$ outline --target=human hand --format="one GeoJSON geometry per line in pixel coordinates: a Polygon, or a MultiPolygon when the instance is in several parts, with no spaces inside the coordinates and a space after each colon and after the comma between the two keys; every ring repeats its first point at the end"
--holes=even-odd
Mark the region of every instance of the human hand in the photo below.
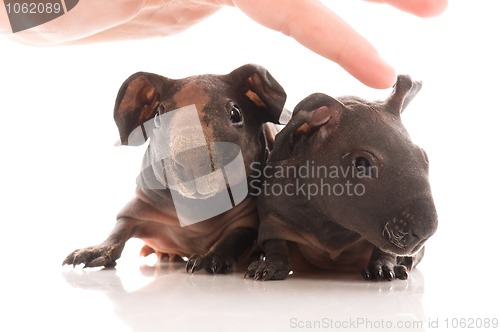
{"type": "MultiPolygon", "coordinates": [[[[235,6],[257,22],[267,27],[290,36],[309,49],[337,63],[352,75],[367,85],[376,88],[388,88],[394,83],[396,76],[395,72],[379,55],[373,46],[333,12],[317,0],[186,0],[182,1],[172,0],[87,0],[79,2],[75,8],[66,14],[54,20],[28,30],[16,33],[15,38],[31,44],[46,45],[67,43],[105,41],[123,39],[133,39],[174,34],[183,30],[215,12],[224,5],[235,6]]],[[[373,2],[390,4],[395,7],[422,17],[434,16],[445,10],[448,0],[367,0],[373,2]]],[[[0,30],[10,31],[5,7],[0,6],[0,30]]]]}
{"type": "MultiPolygon", "coordinates": [[[[262,25],[290,36],[309,49],[337,63],[352,75],[365,84],[377,88],[387,88],[393,85],[396,79],[396,72],[379,55],[373,46],[338,16],[317,0],[283,0],[279,1],[259,0],[232,0],[231,2],[250,17],[262,25]]],[[[389,4],[400,9],[422,17],[431,17],[443,12],[447,6],[447,0],[368,0],[373,2],[389,4]]]]}

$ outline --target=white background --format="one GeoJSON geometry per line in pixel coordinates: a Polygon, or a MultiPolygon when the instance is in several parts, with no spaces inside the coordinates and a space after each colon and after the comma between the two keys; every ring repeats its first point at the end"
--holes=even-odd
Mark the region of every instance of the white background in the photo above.
{"type": "MultiPolygon", "coordinates": [[[[62,260],[73,249],[101,242],[113,227],[116,213],[132,197],[143,148],[114,147],[118,133],[112,118],[115,96],[122,82],[135,71],[149,71],[173,78],[204,73],[226,73],[243,64],[251,62],[264,65],[288,92],[288,109],[310,93],[322,92],[335,96],[350,94],[369,99],[385,99],[391,90],[375,90],[362,85],[336,65],[307,50],[289,38],[258,25],[233,8],[226,8],[183,33],[167,38],[64,47],[30,47],[11,41],[7,32],[0,36],[0,130],[1,158],[0,169],[1,271],[0,301],[10,308],[0,313],[0,323],[23,329],[42,325],[59,330],[67,325],[82,329],[92,326],[93,320],[101,319],[102,327],[129,330],[127,319],[116,319],[117,303],[94,291],[73,289],[65,281],[67,270],[59,267],[62,260]]],[[[434,19],[420,19],[388,7],[364,1],[324,1],[370,41],[396,69],[423,81],[424,87],[404,113],[403,120],[415,142],[427,150],[431,164],[431,182],[440,219],[438,232],[428,243],[425,258],[412,279],[419,284],[413,288],[411,282],[378,285],[382,303],[359,291],[372,290],[363,283],[356,283],[341,294],[333,291],[344,284],[327,283],[316,289],[313,284],[298,284],[291,279],[284,282],[249,286],[262,291],[255,303],[265,302],[268,295],[285,299],[309,288],[313,294],[327,294],[332,291],[331,297],[355,306],[350,312],[355,317],[356,310],[370,310],[396,299],[399,307],[406,302],[403,290],[411,289],[426,317],[499,317],[498,254],[500,219],[498,212],[499,198],[499,112],[500,6],[496,0],[466,1],[452,0],[446,13],[434,19]],[[358,303],[345,302],[355,294],[358,303]]],[[[141,278],[134,261],[127,263],[126,258],[136,257],[139,244],[133,241],[125,249],[122,266],[131,263],[130,274],[122,277],[130,289],[139,289],[150,280],[141,278]]],[[[323,318],[315,306],[326,308],[301,294],[311,319],[323,318]]],[[[211,284],[214,288],[201,290],[205,298],[215,298],[224,285],[211,284]]],[[[186,294],[196,300],[198,310],[206,310],[197,294],[186,294]]],[[[280,323],[269,314],[264,317],[271,325],[280,323]]],[[[239,278],[232,280],[228,287],[240,288],[239,278]]],[[[256,317],[254,324],[264,323],[256,317]]],[[[283,330],[291,326],[284,321],[283,330]]],[[[244,297],[237,303],[248,303],[244,297]]]]}

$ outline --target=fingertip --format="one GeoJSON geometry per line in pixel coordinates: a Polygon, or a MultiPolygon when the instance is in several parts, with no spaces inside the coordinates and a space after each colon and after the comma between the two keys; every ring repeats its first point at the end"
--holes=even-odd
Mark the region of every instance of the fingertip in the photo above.
{"type": "Polygon", "coordinates": [[[373,88],[380,89],[384,89],[392,87],[395,83],[397,78],[396,70],[393,67],[386,63],[384,63],[383,68],[373,73],[373,78],[366,84],[373,88]]]}
{"type": "Polygon", "coordinates": [[[381,3],[385,3],[412,14],[424,18],[428,18],[433,17],[439,15],[445,11],[448,5],[448,0],[408,0],[404,1],[396,0],[367,0],[371,2],[381,3]]]}
{"type": "Polygon", "coordinates": [[[362,83],[372,88],[380,89],[384,89],[392,87],[396,81],[397,77],[396,70],[390,65],[382,58],[380,56],[376,57],[363,59],[365,60],[360,63],[364,63],[364,65],[354,67],[350,68],[344,68],[349,72],[362,83]]]}
{"type": "Polygon", "coordinates": [[[420,6],[416,6],[414,12],[414,14],[420,17],[425,18],[429,18],[437,16],[441,14],[445,11],[448,6],[448,0],[429,0],[425,1],[422,1],[420,6]]]}

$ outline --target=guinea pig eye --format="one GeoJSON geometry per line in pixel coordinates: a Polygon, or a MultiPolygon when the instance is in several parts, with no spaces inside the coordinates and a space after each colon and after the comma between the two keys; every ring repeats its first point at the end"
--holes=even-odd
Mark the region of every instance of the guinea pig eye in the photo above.
{"type": "Polygon", "coordinates": [[[360,176],[369,177],[373,176],[372,175],[372,166],[368,158],[362,156],[356,157],[354,161],[354,165],[360,176]]]}
{"type": "Polygon", "coordinates": [[[230,110],[230,121],[235,124],[240,123],[243,119],[242,113],[240,108],[236,105],[232,104],[230,110]]]}

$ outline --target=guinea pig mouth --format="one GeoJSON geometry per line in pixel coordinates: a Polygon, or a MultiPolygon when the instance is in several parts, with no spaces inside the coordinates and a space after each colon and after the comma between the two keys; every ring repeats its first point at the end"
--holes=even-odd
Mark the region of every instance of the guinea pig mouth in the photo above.
{"type": "Polygon", "coordinates": [[[385,221],[382,228],[382,236],[385,248],[380,249],[389,251],[399,255],[411,256],[418,252],[423,246],[427,239],[431,237],[436,230],[438,221],[437,214],[432,201],[428,197],[424,197],[415,201],[409,206],[401,212],[389,216],[385,221]]]}
{"type": "Polygon", "coordinates": [[[209,198],[213,196],[217,193],[223,188],[224,181],[222,177],[222,185],[221,183],[220,174],[217,174],[217,172],[213,172],[203,176],[196,177],[192,180],[179,183],[175,189],[183,196],[187,198],[202,199],[209,198]]]}
{"type": "Polygon", "coordinates": [[[391,243],[390,247],[382,248],[381,249],[397,255],[411,256],[417,253],[423,246],[428,238],[422,238],[410,229],[408,221],[403,219],[393,218],[383,226],[382,236],[391,243]]]}
{"type": "Polygon", "coordinates": [[[171,190],[174,190],[184,197],[188,198],[199,199],[210,198],[222,190],[225,186],[224,178],[219,169],[214,171],[211,165],[197,169],[186,169],[179,165],[172,159],[165,160],[161,160],[161,171],[157,171],[156,177],[167,187],[171,190]]]}
{"type": "Polygon", "coordinates": [[[246,197],[247,192],[241,192],[240,184],[247,181],[246,171],[241,151],[236,144],[218,142],[211,145],[210,150],[205,147],[200,147],[181,152],[167,158],[162,159],[153,165],[155,176],[164,186],[179,193],[182,197],[198,199],[207,199],[227,190],[234,191],[234,186],[237,186],[238,196],[245,195],[246,197]]]}
{"type": "Polygon", "coordinates": [[[396,247],[403,250],[407,248],[407,238],[410,232],[406,230],[408,224],[403,220],[398,220],[394,218],[385,224],[383,230],[382,235],[386,238],[396,247]]]}

